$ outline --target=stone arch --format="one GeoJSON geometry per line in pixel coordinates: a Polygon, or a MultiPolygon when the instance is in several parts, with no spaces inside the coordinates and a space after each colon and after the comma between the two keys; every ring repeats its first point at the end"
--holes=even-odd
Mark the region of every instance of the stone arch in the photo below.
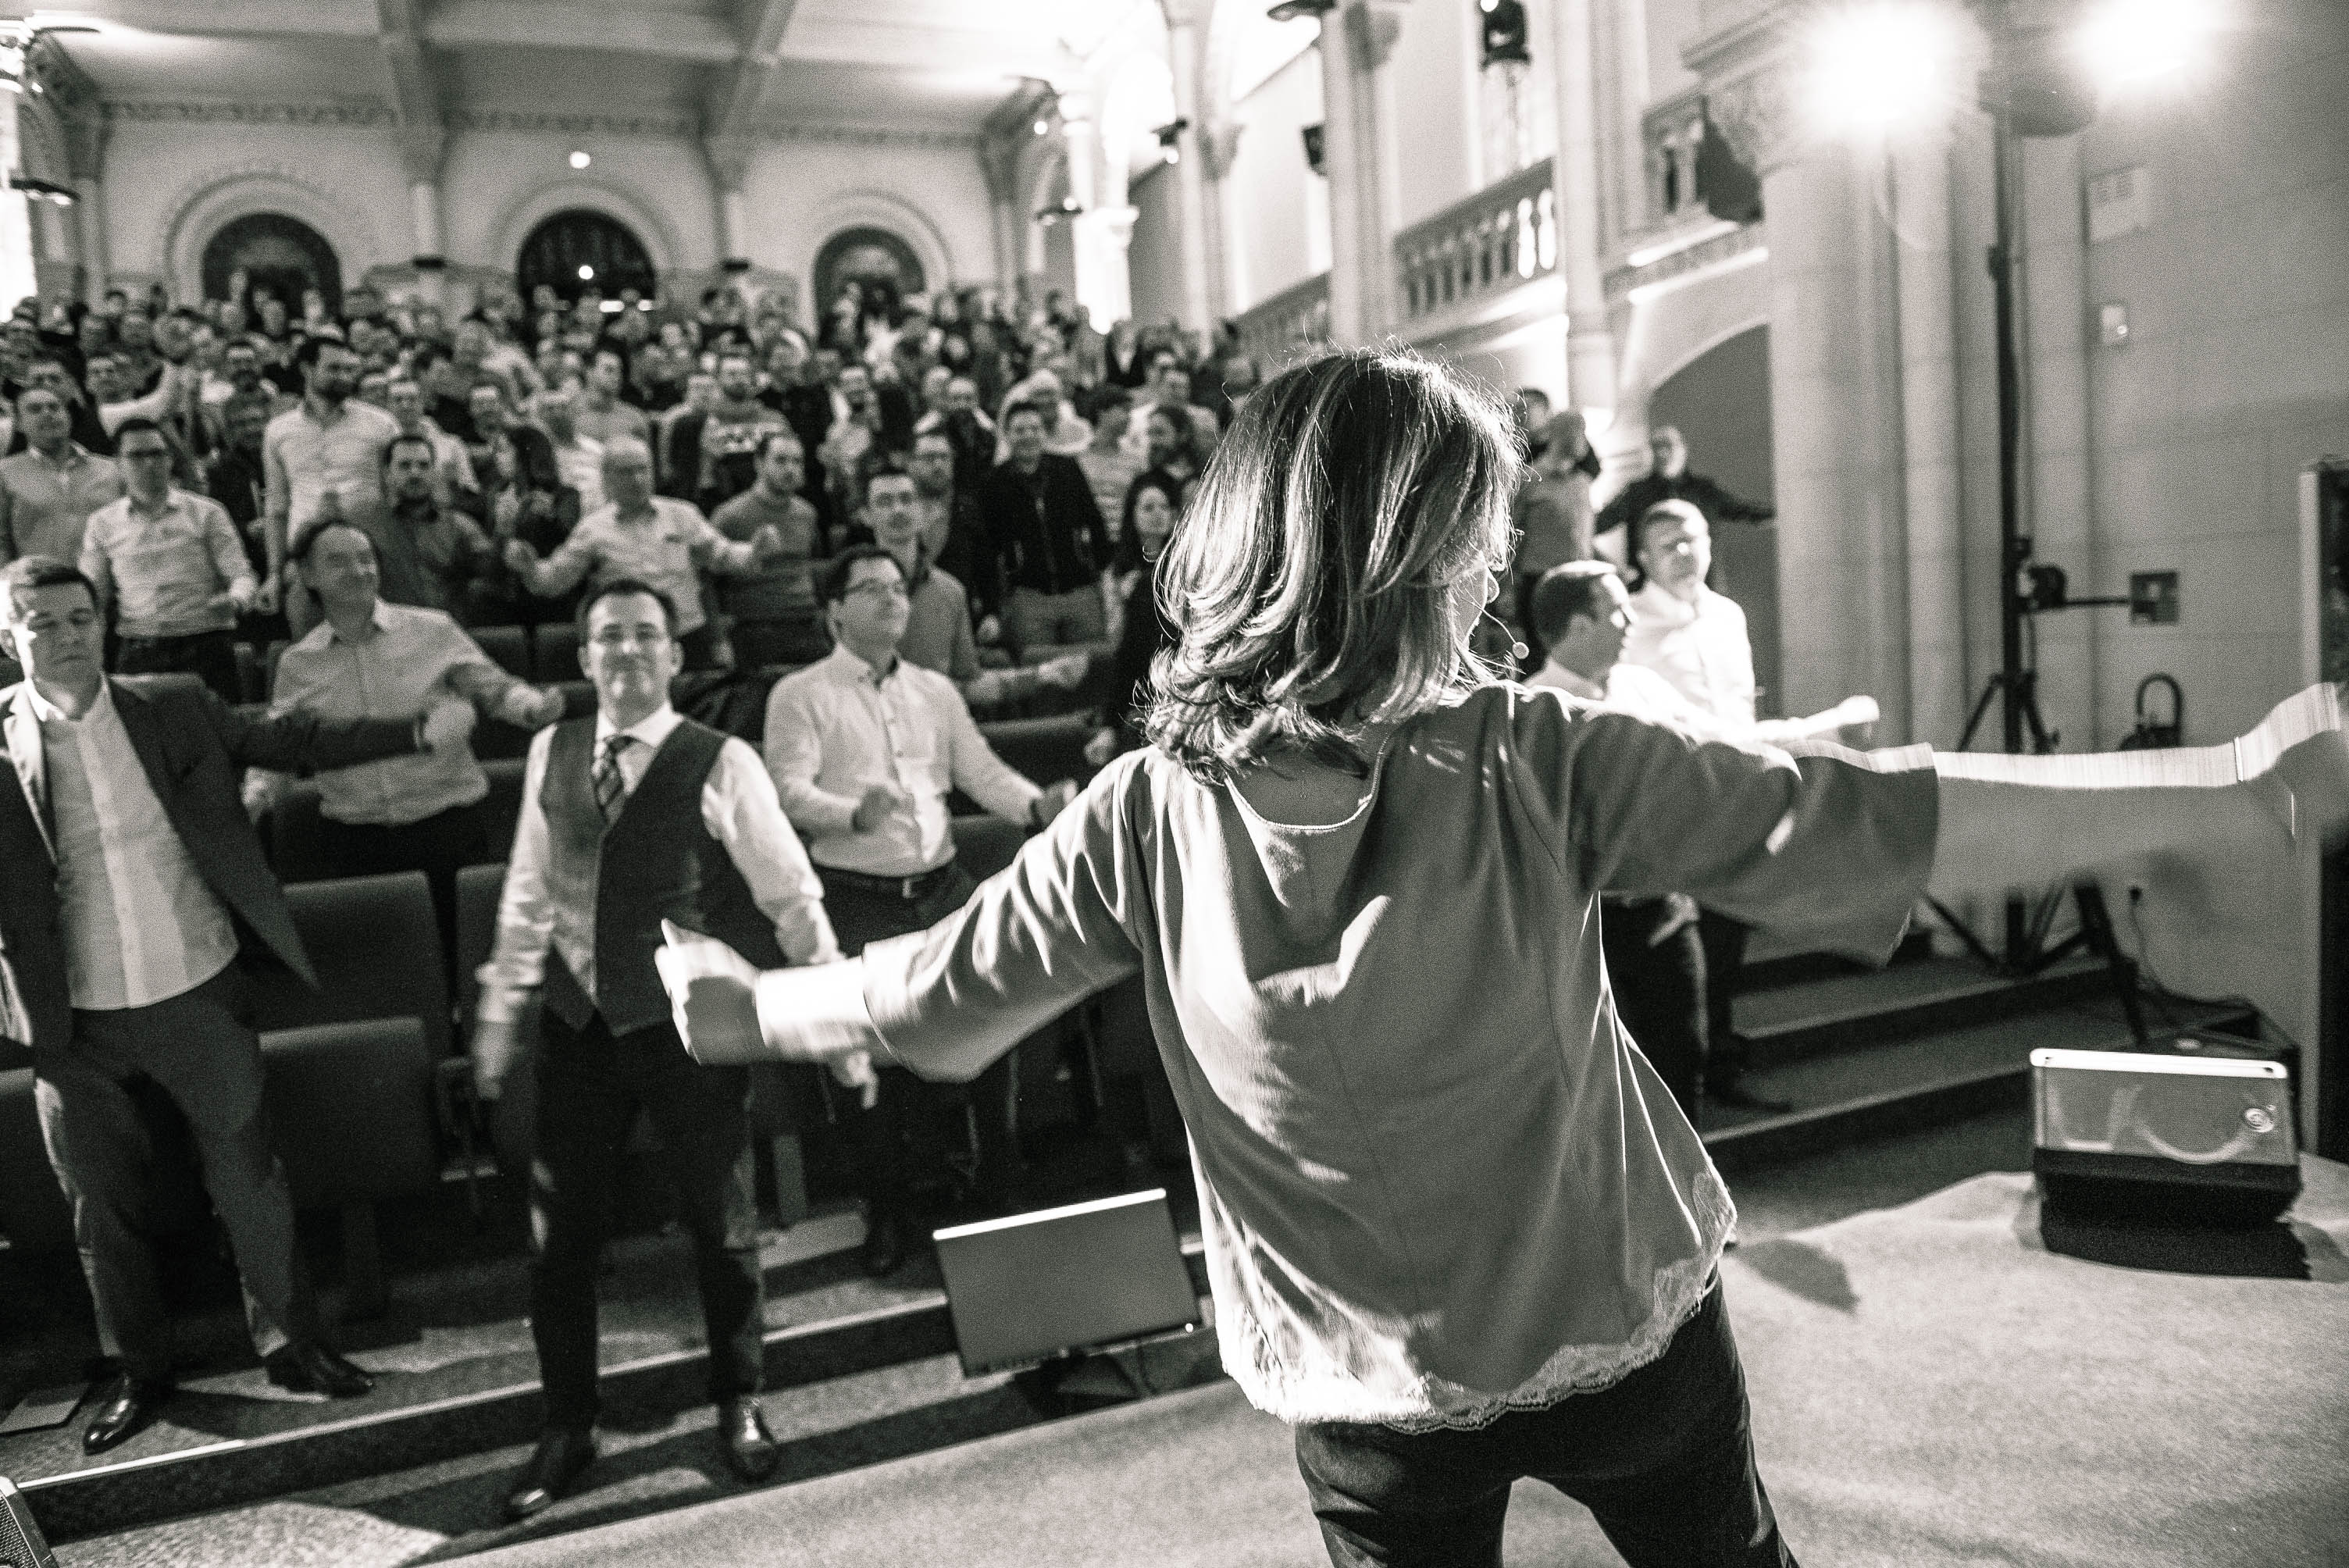
{"type": "MultiPolygon", "coordinates": [[[[961,276],[942,230],[916,206],[892,193],[873,188],[836,192],[820,205],[808,230],[811,239],[799,270],[812,290],[817,257],[838,233],[854,228],[875,228],[888,232],[905,242],[921,265],[926,287],[932,291],[952,284],[961,276]]],[[[822,308],[812,300],[811,308],[822,308]]]]}
{"type": "Polygon", "coordinates": [[[602,213],[631,231],[646,250],[657,273],[665,275],[686,266],[674,226],[656,207],[614,181],[576,175],[531,189],[507,208],[492,229],[484,253],[493,266],[510,267],[527,236],[543,221],[567,210],[582,209],[602,213]]]}
{"type": "Polygon", "coordinates": [[[298,220],[323,237],[336,253],[347,276],[356,280],[370,265],[402,252],[384,243],[375,222],[363,211],[278,165],[250,165],[206,177],[186,188],[169,208],[171,216],[163,226],[151,271],[166,278],[178,299],[202,298],[202,262],[205,247],[221,229],[239,218],[272,211],[298,220]]]}

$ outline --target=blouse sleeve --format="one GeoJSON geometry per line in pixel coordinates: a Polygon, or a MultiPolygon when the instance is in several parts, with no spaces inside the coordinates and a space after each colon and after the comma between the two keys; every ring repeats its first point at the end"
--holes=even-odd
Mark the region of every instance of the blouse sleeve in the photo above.
{"type": "Polygon", "coordinates": [[[1734,919],[1817,946],[1880,963],[1897,942],[1931,871],[1937,834],[1938,780],[1929,747],[1863,754],[1820,741],[1776,748],[1710,739],[1619,712],[1522,698],[1513,703],[1516,789],[1553,853],[1591,889],[1637,895],[1682,892],[1734,919]]]}
{"type": "Polygon", "coordinates": [[[926,1078],[966,1080],[1076,1003],[1135,972],[1141,965],[1136,935],[1149,906],[1141,858],[1128,826],[1142,755],[1133,752],[1097,775],[1086,791],[1043,832],[1029,840],[1011,865],[982,883],[964,907],[926,931],[872,944],[864,952],[865,1003],[872,1021],[895,1061],[926,1078]]]}

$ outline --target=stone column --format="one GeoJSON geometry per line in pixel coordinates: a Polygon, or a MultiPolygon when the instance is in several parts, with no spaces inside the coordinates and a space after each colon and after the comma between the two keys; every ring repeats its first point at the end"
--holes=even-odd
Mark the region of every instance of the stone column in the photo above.
{"type": "Polygon", "coordinates": [[[1220,269],[1212,258],[1207,185],[1210,170],[1206,149],[1210,138],[1208,108],[1203,91],[1206,25],[1210,6],[1208,0],[1161,0],[1167,24],[1175,115],[1188,125],[1179,139],[1174,172],[1177,187],[1177,248],[1180,260],[1182,323],[1186,328],[1205,334],[1211,329],[1216,316],[1216,277],[1220,269]]]}
{"type": "Polygon", "coordinates": [[[1023,148],[1030,136],[1023,129],[1017,132],[1002,132],[981,139],[977,154],[989,201],[993,271],[997,287],[1008,297],[1017,284],[1021,269],[1024,224],[1031,220],[1020,211],[1019,166],[1023,148]]]}
{"type": "Polygon", "coordinates": [[[1124,170],[1119,159],[1105,156],[1090,96],[1068,90],[1060,98],[1070,192],[1081,208],[1071,220],[1077,304],[1099,331],[1131,315],[1131,286],[1127,251],[1136,212],[1125,201],[1124,170]]]}
{"type": "Polygon", "coordinates": [[[1323,149],[1330,211],[1330,333],[1340,346],[1367,343],[1382,335],[1392,322],[1392,262],[1387,216],[1389,185],[1378,93],[1378,71],[1391,54],[1401,26],[1401,5],[1392,0],[1350,0],[1320,17],[1320,52],[1324,119],[1323,149]]]}
{"type": "Polygon", "coordinates": [[[1557,87],[1557,150],[1552,164],[1557,213],[1560,270],[1566,283],[1568,398],[1584,410],[1612,410],[1616,398],[1616,362],[1612,337],[1608,326],[1601,262],[1601,222],[1598,105],[1593,67],[1594,44],[1592,0],[1552,0],[1554,75],[1557,87]]]}
{"type": "Polygon", "coordinates": [[[1704,78],[1714,121],[1761,176],[1769,243],[1772,410],[1783,614],[1782,689],[1775,706],[1789,715],[1816,711],[1855,692],[1874,696],[1884,713],[1878,738],[1888,745],[1913,738],[1899,322],[1889,234],[1877,206],[1875,188],[1882,177],[1882,152],[1808,141],[1801,131],[1797,88],[1801,58],[1789,5],[1697,43],[1686,56],[1704,78]]]}
{"type": "Polygon", "coordinates": [[[401,142],[410,204],[411,263],[416,272],[419,296],[435,306],[445,305],[445,259],[441,209],[442,200],[440,179],[446,146],[446,135],[438,127],[419,124],[402,127],[401,142]]]}
{"type": "Polygon", "coordinates": [[[110,267],[110,250],[105,214],[104,156],[108,139],[107,125],[93,102],[87,114],[70,113],[59,117],[76,193],[75,232],[78,287],[83,299],[94,303],[102,298],[110,267]]]}
{"type": "Polygon", "coordinates": [[[1909,738],[1953,748],[1962,730],[1971,698],[1966,655],[1959,382],[1954,312],[1952,142],[1947,124],[1904,139],[1891,149],[1891,211],[1895,233],[1908,593],[1909,738]]]}
{"type": "Polygon", "coordinates": [[[1218,122],[1196,136],[1207,192],[1205,213],[1207,234],[1206,249],[1210,268],[1210,314],[1218,320],[1233,315],[1233,301],[1247,297],[1247,283],[1240,247],[1231,238],[1239,226],[1238,192],[1230,181],[1243,126],[1218,122]]]}
{"type": "Polygon", "coordinates": [[[720,135],[705,138],[702,148],[711,174],[716,211],[716,235],[719,270],[730,286],[738,284],[752,269],[745,190],[751,141],[748,136],[720,135]]]}
{"type": "MultiPolygon", "coordinates": [[[[2089,315],[2084,224],[2079,216],[2083,187],[2079,137],[2019,140],[2016,208],[2018,351],[2023,375],[2023,532],[2033,537],[2037,559],[2064,568],[2075,596],[2116,593],[2127,587],[2107,578],[2093,519],[2086,354],[2089,315]]],[[[2035,618],[2042,717],[2067,751],[2091,750],[2118,739],[2127,725],[2116,712],[2100,733],[2100,633],[2123,622],[2118,612],[2085,610],[2035,618]]]]}
{"type": "MultiPolygon", "coordinates": [[[[38,292],[30,206],[33,198],[13,191],[0,192],[0,310],[9,310],[19,301],[38,292]]],[[[23,95],[21,89],[0,91],[0,172],[12,179],[22,170],[18,119],[23,95]]],[[[0,70],[21,82],[24,68],[22,46],[0,43],[0,70]]]]}

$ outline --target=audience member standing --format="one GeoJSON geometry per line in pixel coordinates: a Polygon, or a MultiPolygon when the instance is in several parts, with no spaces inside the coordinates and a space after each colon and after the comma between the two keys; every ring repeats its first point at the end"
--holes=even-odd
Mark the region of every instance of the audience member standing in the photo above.
{"type": "MultiPolygon", "coordinates": [[[[770,433],[786,428],[781,418],[758,400],[754,362],[747,350],[728,349],[719,354],[717,365],[716,400],[706,415],[692,422],[699,459],[694,473],[678,475],[685,487],[677,492],[708,513],[755,484],[758,455],[770,433]]],[[[673,438],[682,438],[683,425],[673,438]]]]}
{"type": "MultiPolygon", "coordinates": [[[[536,1451],[505,1501],[508,1518],[528,1518],[561,1498],[594,1458],[597,1393],[595,1280],[624,1150],[639,1110],[649,1113],[667,1149],[685,1226],[693,1238],[720,1445],[733,1470],[753,1481],[772,1474],[780,1453],[756,1398],[763,1372],[762,1296],[744,1068],[700,1068],[682,1050],[653,961],[666,919],[783,962],[824,963],[839,956],[816,879],[757,756],[745,743],[678,716],[667,696],[680,661],[674,613],[656,586],[623,576],[593,590],[580,606],[582,664],[596,692],[596,714],[560,724],[533,738],[492,955],[484,966],[472,1053],[481,1093],[497,1099],[519,1053],[515,1025],[531,993],[543,996],[531,1204],[534,1247],[530,1316],[544,1390],[546,1424],[536,1451]]],[[[613,449],[644,452],[625,437],[613,449]]]]}
{"type": "MultiPolygon", "coordinates": [[[[1658,426],[1650,434],[1651,472],[1629,483],[1596,517],[1596,532],[1603,538],[1635,523],[1660,501],[1677,500],[1693,505],[1711,526],[1727,521],[1761,522],[1775,517],[1774,508],[1738,498],[1710,479],[1689,471],[1688,447],[1681,432],[1672,426],[1658,426]]],[[[1636,542],[1628,534],[1606,541],[1601,552],[1627,565],[1636,562],[1636,542]]]]}
{"type": "MultiPolygon", "coordinates": [[[[1622,653],[1625,661],[1657,673],[1689,703],[1734,735],[1749,733],[1756,723],[1755,684],[1745,615],[1734,602],[1705,586],[1711,564],[1710,531],[1703,514],[1690,501],[1668,499],[1651,506],[1630,524],[1630,545],[1647,581],[1630,601],[1632,619],[1622,653]]],[[[1699,927],[1705,952],[1708,1058],[1705,1094],[1719,1104],[1779,1112],[1789,1105],[1756,1095],[1742,1080],[1747,1055],[1733,1023],[1733,1003],[1751,926],[1708,907],[1699,927]]]]}
{"type": "Polygon", "coordinates": [[[72,438],[70,407],[54,389],[36,383],[17,395],[16,427],[26,438],[26,449],[0,459],[0,564],[22,555],[41,554],[69,561],[78,559],[89,514],[124,494],[119,470],[113,459],[95,456],[72,438]]]}
{"type": "Polygon", "coordinates": [[[111,1372],[82,1437],[85,1452],[108,1450],[146,1425],[172,1390],[171,1331],[143,1223],[149,1139],[124,1083],[141,1075],[171,1098],[192,1130],[204,1185],[228,1234],[244,1290],[249,1331],[274,1383],[347,1398],[368,1391],[370,1377],[326,1347],[300,1258],[286,1181],[263,1112],[261,1049],[246,1018],[241,943],[316,984],[283,894],[237,796],[242,769],[325,769],[461,741],[472,713],[456,703],[419,715],[332,725],[309,713],[259,719],[222,705],[191,679],[109,679],[101,670],[102,622],[95,588],[73,567],[49,557],[26,557],[0,571],[0,613],[28,680],[0,695],[6,744],[22,790],[0,790],[0,863],[8,867],[9,896],[0,899],[0,992],[22,1000],[45,1144],[73,1210],[76,1238],[111,1372]]]}
{"type": "Polygon", "coordinates": [[[473,520],[447,504],[432,443],[423,436],[404,434],[394,438],[384,452],[386,503],[363,509],[347,519],[372,541],[382,596],[393,603],[434,609],[468,623],[482,618],[493,597],[492,581],[502,566],[492,541],[473,520]]]}
{"type": "Polygon", "coordinates": [[[1003,640],[1023,659],[1031,648],[1102,641],[1106,636],[1107,532],[1083,471],[1073,459],[1044,451],[1048,412],[1031,404],[1017,403],[1008,411],[1003,424],[1009,456],[993,469],[978,489],[978,500],[989,560],[973,585],[986,615],[1000,614],[1003,640]]]}
{"type": "MultiPolygon", "coordinates": [[[[854,954],[874,941],[923,929],[961,904],[977,884],[957,863],[946,797],[957,787],[998,817],[1040,827],[1074,794],[1069,783],[1044,791],[1003,764],[988,748],[949,678],[900,657],[910,601],[899,561],[877,546],[854,546],[830,562],[818,587],[837,646],[823,662],[780,680],[770,695],[765,730],[766,760],[788,816],[804,832],[843,952],[854,954]]],[[[929,1101],[917,1079],[895,1068],[883,1068],[876,1104],[852,1117],[853,1158],[868,1219],[864,1264],[874,1274],[889,1273],[905,1258],[910,1241],[906,1157],[919,1108],[929,1101]]],[[[977,1087],[982,1181],[999,1194],[1016,1181],[1018,1164],[1007,1064],[998,1063],[977,1087]]]]}
{"type": "Polygon", "coordinates": [[[1157,595],[1157,565],[1179,516],[1182,500],[1179,488],[1160,476],[1144,475],[1135,480],[1124,500],[1125,520],[1118,547],[1123,620],[1110,666],[1110,701],[1086,749],[1087,760],[1097,768],[1140,743],[1141,725],[1152,690],[1153,661],[1177,640],[1177,630],[1166,616],[1157,595]]]}
{"type": "Polygon", "coordinates": [[[745,668],[811,664],[829,652],[830,642],[817,608],[812,578],[812,561],[821,552],[817,510],[800,494],[805,475],[804,451],[796,434],[785,428],[770,430],[759,456],[758,480],[750,489],[720,505],[709,521],[718,532],[737,542],[752,543],[767,530],[780,540],[780,551],[760,569],[724,579],[718,590],[736,666],[745,668]]]}
{"type": "MultiPolygon", "coordinates": [[[[1132,420],[1132,397],[1123,387],[1112,385],[1102,389],[1092,408],[1093,439],[1076,459],[1084,472],[1105,526],[1116,518],[1121,527],[1129,488],[1148,465],[1147,456],[1128,451],[1123,443],[1132,420]]],[[[1112,537],[1112,547],[1123,546],[1122,535],[1112,537]]]]}
{"type": "Polygon", "coordinates": [[[861,542],[877,544],[896,559],[907,586],[909,616],[896,652],[908,663],[948,676],[970,708],[982,712],[1033,696],[1046,686],[1066,690],[1081,685],[1091,665],[1085,655],[1066,655],[1035,665],[985,670],[978,664],[966,587],[957,576],[934,562],[919,509],[919,494],[910,475],[894,466],[883,466],[868,471],[861,542]]]}
{"type": "Polygon", "coordinates": [[[590,362],[575,419],[578,434],[600,445],[618,437],[628,437],[649,444],[652,432],[646,412],[624,400],[627,371],[621,350],[608,346],[596,350],[590,362]]]}
{"type": "Polygon", "coordinates": [[[561,482],[577,492],[582,517],[595,511],[605,502],[600,477],[605,448],[602,443],[585,436],[577,427],[578,395],[575,383],[546,388],[534,400],[539,428],[545,432],[561,482]]]}
{"type": "Polygon", "coordinates": [[[1513,564],[1516,589],[1509,604],[1520,633],[1530,645],[1533,667],[1538,667],[1544,654],[1529,600],[1535,585],[1549,569],[1568,561],[1586,559],[1592,555],[1593,522],[1589,494],[1590,476],[1582,464],[1591,457],[1582,414],[1577,409],[1553,416],[1541,429],[1540,453],[1530,463],[1532,480],[1520,488],[1513,502],[1513,520],[1518,534],[1513,564]]]}
{"type": "MultiPolygon", "coordinates": [[[[323,622],[286,649],[277,665],[272,714],[305,713],[336,722],[400,716],[452,697],[518,727],[534,730],[563,717],[562,694],[524,685],[498,667],[443,610],[386,601],[380,594],[377,552],[370,535],[351,523],[321,523],[295,545],[295,572],[322,604],[323,622]]],[[[453,966],[455,951],[455,878],[460,868],[488,860],[489,825],[482,805],[489,784],[469,745],[460,743],[432,753],[382,759],[318,776],[324,854],[338,877],[416,870],[427,875],[446,960],[453,966]]],[[[402,448],[427,460],[420,445],[403,438],[402,448]]]]}
{"type": "Polygon", "coordinates": [[[585,580],[595,588],[618,579],[652,583],[666,596],[677,621],[673,627],[688,669],[711,669],[721,663],[715,632],[709,625],[699,580],[702,571],[735,576],[760,570],[783,554],[783,541],[772,529],[762,529],[748,542],[734,542],[719,532],[692,504],[652,493],[651,455],[642,444],[622,438],[605,451],[603,471],[607,504],[583,521],[543,562],[522,540],[508,542],[505,561],[525,588],[542,598],[566,594],[585,580]]]}
{"type": "Polygon", "coordinates": [[[434,472],[443,501],[477,493],[481,488],[464,442],[441,428],[425,413],[426,398],[422,387],[407,376],[393,376],[387,384],[385,407],[403,437],[424,440],[432,453],[434,472]]]}
{"type": "Polygon", "coordinates": [[[119,638],[118,672],[126,675],[186,673],[197,676],[227,704],[243,701],[233,635],[238,618],[255,600],[257,586],[240,534],[219,502],[181,490],[171,482],[172,449],[160,426],[150,419],[125,421],[117,435],[119,459],[129,480],[127,494],[91,514],[82,544],[78,567],[95,586],[101,607],[111,611],[119,638]]]}
{"type": "Polygon", "coordinates": [[[906,467],[916,484],[916,507],[923,545],[930,560],[969,590],[985,560],[984,528],[974,494],[957,482],[957,459],[951,437],[943,428],[934,428],[916,435],[906,467]]]}
{"type": "MultiPolygon", "coordinates": [[[[270,421],[263,442],[266,489],[264,539],[268,573],[260,588],[257,604],[264,611],[277,608],[292,536],[323,517],[341,517],[362,502],[381,500],[382,451],[399,428],[390,414],[351,399],[362,367],[358,357],[336,340],[315,336],[305,339],[294,356],[305,383],[301,403],[270,421]]],[[[290,602],[285,608],[297,633],[307,630],[311,620],[290,602]]]]}
{"type": "Polygon", "coordinates": [[[1136,404],[1123,444],[1132,456],[1147,459],[1150,446],[1149,418],[1154,410],[1162,409],[1188,428],[1189,443],[1201,465],[1214,453],[1221,430],[1213,413],[1190,403],[1190,379],[1178,356],[1169,348],[1152,353],[1148,401],[1136,404]]]}

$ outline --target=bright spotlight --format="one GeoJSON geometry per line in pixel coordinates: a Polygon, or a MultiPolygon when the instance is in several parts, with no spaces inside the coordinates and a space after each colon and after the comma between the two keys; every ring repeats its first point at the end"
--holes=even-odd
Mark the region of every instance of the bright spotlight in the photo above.
{"type": "Polygon", "coordinates": [[[2104,0],[2090,9],[2074,37],[2082,61],[2099,86],[2113,89],[2171,74],[2196,63],[2218,22],[2214,0],[2104,0]]]}
{"type": "Polygon", "coordinates": [[[1041,137],[1049,134],[1050,129],[1049,121],[1043,119],[1039,119],[1033,124],[1032,129],[1035,136],[1041,137]]]}
{"type": "Polygon", "coordinates": [[[583,263],[577,269],[577,277],[584,282],[592,281],[595,275],[595,270],[593,266],[583,263]]]}
{"type": "Polygon", "coordinates": [[[1957,19],[1950,9],[1930,0],[1857,0],[1821,15],[1810,37],[1809,102],[1823,129],[1847,132],[1882,131],[1925,118],[1952,100],[1951,81],[1962,45],[1957,19]]]}
{"type": "Polygon", "coordinates": [[[569,164],[574,170],[583,170],[588,168],[592,162],[591,155],[583,150],[571,151],[568,159],[569,164]]]}

